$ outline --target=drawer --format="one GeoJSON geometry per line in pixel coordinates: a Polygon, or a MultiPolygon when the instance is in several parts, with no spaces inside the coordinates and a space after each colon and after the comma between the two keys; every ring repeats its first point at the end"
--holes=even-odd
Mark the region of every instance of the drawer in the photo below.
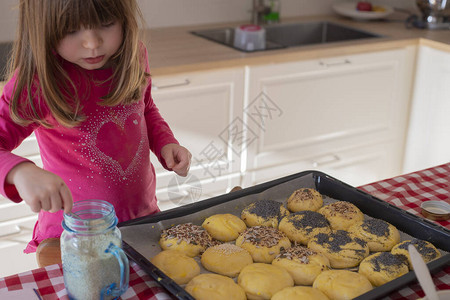
{"type": "MultiPolygon", "coordinates": [[[[250,186],[292,174],[307,170],[318,170],[324,172],[349,184],[354,186],[358,186],[382,179],[399,175],[401,171],[401,152],[396,153],[389,144],[389,142],[380,142],[378,143],[355,147],[326,148],[323,152],[317,152],[316,155],[296,156],[292,152],[290,156],[279,153],[279,160],[272,160],[272,165],[266,161],[263,167],[248,171],[244,177],[244,182],[243,186],[250,186]]],[[[297,153],[302,152],[302,149],[296,149],[297,153]]]]}

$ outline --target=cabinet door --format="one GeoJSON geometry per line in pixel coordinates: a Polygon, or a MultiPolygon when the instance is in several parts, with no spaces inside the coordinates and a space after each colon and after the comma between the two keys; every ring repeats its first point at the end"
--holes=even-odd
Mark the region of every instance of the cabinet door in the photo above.
{"type": "MultiPolygon", "coordinates": [[[[292,165],[297,167],[285,171],[285,175],[301,171],[297,168],[315,168],[314,163],[303,164],[315,157],[326,160],[338,158],[342,164],[346,162],[337,153],[349,149],[363,149],[367,146],[381,144],[385,145],[385,159],[390,164],[370,165],[377,177],[373,180],[396,175],[401,172],[406,128],[408,116],[410,91],[415,50],[411,47],[396,50],[299,62],[250,67],[250,81],[248,102],[245,106],[245,120],[249,128],[249,134],[254,134],[253,143],[248,145],[248,173],[250,177],[257,178],[252,172],[282,165],[292,165]]],[[[347,172],[367,172],[368,165],[361,161],[353,163],[360,165],[360,171],[357,167],[336,173],[337,177],[345,177],[347,172]]],[[[274,179],[282,174],[274,174],[274,179]]],[[[247,184],[257,183],[250,180],[247,184]]]]}
{"type": "Polygon", "coordinates": [[[425,46],[420,46],[418,53],[414,91],[405,158],[404,173],[411,172],[445,163],[450,162],[450,53],[442,51],[425,46]]]}
{"type": "MultiPolygon", "coordinates": [[[[0,256],[10,258],[1,262],[2,266],[0,269],[0,277],[6,276],[32,269],[38,267],[36,260],[34,255],[23,254],[23,250],[32,237],[32,232],[37,218],[37,214],[31,211],[28,205],[23,202],[17,204],[10,201],[2,196],[0,196],[0,256]]],[[[20,155],[29,159],[38,165],[42,167],[42,162],[39,153],[39,148],[34,134],[23,141],[21,145],[12,152],[16,154],[20,155]]]]}
{"type": "Polygon", "coordinates": [[[164,170],[153,154],[151,159],[154,163],[157,175],[157,194],[160,206],[164,206],[164,201],[170,201],[169,206],[187,204],[186,202],[203,199],[218,193],[222,194],[239,183],[241,160],[240,142],[234,133],[235,123],[241,121],[244,91],[244,68],[183,74],[169,76],[153,77],[153,87],[152,92],[153,98],[162,115],[171,127],[180,144],[189,149],[193,156],[190,174],[187,178],[182,178],[171,172],[164,170]]]}

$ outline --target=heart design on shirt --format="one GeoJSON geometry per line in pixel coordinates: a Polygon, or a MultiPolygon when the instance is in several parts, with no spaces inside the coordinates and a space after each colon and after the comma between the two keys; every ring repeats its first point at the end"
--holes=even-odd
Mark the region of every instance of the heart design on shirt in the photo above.
{"type": "Polygon", "coordinates": [[[142,161],[145,150],[146,125],[143,117],[142,110],[138,105],[130,105],[119,108],[107,108],[97,116],[90,119],[90,124],[86,130],[90,133],[86,139],[90,159],[93,164],[97,164],[104,172],[120,181],[125,180],[138,168],[142,161]]]}
{"type": "Polygon", "coordinates": [[[139,116],[134,113],[129,116],[125,121],[124,124],[116,123],[112,121],[106,123],[98,130],[96,144],[99,151],[103,153],[117,163],[121,168],[123,173],[128,173],[125,171],[129,168],[136,156],[139,156],[139,142],[142,138],[142,134],[140,129],[139,116]]]}

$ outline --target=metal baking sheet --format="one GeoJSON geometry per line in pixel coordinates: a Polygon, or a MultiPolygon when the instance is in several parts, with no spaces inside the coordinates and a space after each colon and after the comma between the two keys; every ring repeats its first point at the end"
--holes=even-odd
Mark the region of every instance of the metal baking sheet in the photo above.
{"type": "MultiPolygon", "coordinates": [[[[220,213],[229,213],[240,216],[242,209],[251,203],[260,200],[274,200],[284,203],[295,190],[303,187],[314,188],[324,196],[324,205],[337,200],[349,201],[359,207],[368,219],[372,217],[383,219],[397,227],[401,232],[402,240],[414,237],[432,242],[437,247],[441,250],[443,257],[428,264],[431,270],[437,270],[450,262],[450,255],[446,252],[450,251],[450,231],[440,226],[417,217],[323,173],[315,171],[306,171],[253,187],[164,212],[151,216],[129,221],[120,225],[125,250],[131,259],[135,261],[164,287],[179,299],[194,299],[179,286],[150,263],[149,259],[159,253],[161,249],[158,243],[162,230],[178,224],[190,222],[200,226],[206,218],[212,215],[220,213]]],[[[356,298],[359,299],[376,299],[400,288],[416,279],[413,271],[405,275],[356,298]]]]}

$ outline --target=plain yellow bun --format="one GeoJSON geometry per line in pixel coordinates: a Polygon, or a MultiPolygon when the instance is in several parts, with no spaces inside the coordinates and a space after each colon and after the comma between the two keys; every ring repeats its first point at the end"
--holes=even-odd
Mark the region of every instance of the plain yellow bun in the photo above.
{"type": "Polygon", "coordinates": [[[201,258],[201,262],[204,267],[208,270],[212,272],[231,277],[236,277],[245,266],[254,262],[249,252],[246,250],[233,244],[221,244],[209,248],[202,254],[201,258]]]}
{"type": "Polygon", "coordinates": [[[316,288],[323,292],[330,300],[346,300],[355,298],[369,291],[373,288],[369,280],[364,276],[358,273],[345,270],[329,270],[321,273],[316,279],[313,284],[313,288],[316,288]]]}
{"type": "Polygon", "coordinates": [[[395,255],[389,252],[379,252],[371,255],[366,258],[360,263],[358,272],[368,278],[372,285],[376,286],[380,286],[409,272],[408,263],[405,257],[399,255],[395,255]]]}
{"type": "Polygon", "coordinates": [[[324,254],[329,260],[332,268],[349,268],[357,266],[363,259],[369,255],[369,249],[366,242],[360,239],[355,237],[346,231],[342,230],[338,230],[327,235],[323,233],[318,234],[311,239],[308,244],[308,248],[324,254]]]}
{"type": "Polygon", "coordinates": [[[334,230],[345,230],[355,223],[364,219],[364,215],[356,206],[349,202],[343,201],[337,201],[327,205],[317,211],[322,214],[329,220],[331,228],[334,230]]]}
{"type": "Polygon", "coordinates": [[[427,263],[440,257],[441,257],[440,251],[436,249],[434,245],[427,241],[415,239],[411,240],[407,240],[400,243],[394,246],[391,251],[392,254],[400,255],[404,255],[408,260],[410,270],[414,270],[413,269],[408,249],[408,245],[411,244],[414,246],[421,255],[426,264],[427,263]]]}
{"type": "Polygon", "coordinates": [[[153,264],[178,284],[180,285],[188,283],[192,278],[200,274],[200,268],[197,262],[192,258],[179,251],[173,250],[166,250],[157,254],[157,255],[150,259],[151,263],[153,264]]]}
{"type": "Polygon", "coordinates": [[[243,209],[241,213],[241,218],[249,227],[256,226],[266,226],[276,228],[278,228],[278,224],[281,219],[285,216],[289,214],[289,211],[284,207],[282,203],[276,201],[270,200],[260,200],[252,203],[243,209]]]}
{"type": "Polygon", "coordinates": [[[288,238],[293,242],[302,243],[300,244],[306,245],[312,237],[319,233],[331,233],[331,228],[329,223],[327,219],[321,214],[317,212],[311,211],[300,211],[302,212],[297,212],[283,218],[279,224],[279,230],[285,233],[288,238]]]}
{"type": "Polygon", "coordinates": [[[234,280],[228,277],[216,274],[200,274],[192,279],[186,286],[185,290],[197,300],[209,300],[213,299],[218,300],[228,300],[232,299],[241,300],[245,300],[246,296],[245,291],[239,285],[234,282],[234,280]]]}
{"type": "Polygon", "coordinates": [[[400,234],[396,227],[387,222],[383,220],[377,219],[368,219],[366,220],[360,221],[349,227],[348,231],[354,235],[364,240],[368,243],[369,249],[371,252],[390,251],[394,245],[400,242],[400,234]]]}
{"type": "Polygon", "coordinates": [[[314,300],[330,300],[327,296],[319,290],[311,287],[301,286],[297,286],[293,287],[288,287],[276,293],[270,300],[300,300],[305,299],[305,300],[309,299],[314,300]]]}
{"type": "Polygon", "coordinates": [[[305,211],[303,210],[316,211],[323,206],[323,198],[321,194],[317,190],[309,188],[302,188],[293,192],[291,196],[287,199],[287,208],[292,212],[305,211]]]}
{"type": "Polygon", "coordinates": [[[287,270],[293,279],[296,285],[312,285],[316,277],[322,272],[329,269],[330,265],[328,258],[322,254],[302,246],[294,246],[284,251],[272,261],[273,265],[279,266],[287,270]]]}
{"type": "Polygon", "coordinates": [[[177,250],[182,252],[191,257],[194,257],[198,255],[214,244],[213,240],[206,230],[200,226],[190,223],[186,223],[177,225],[163,231],[160,238],[159,243],[163,250],[177,250]]]}
{"type": "Polygon", "coordinates": [[[271,263],[274,258],[280,253],[281,249],[287,249],[291,247],[291,243],[287,236],[276,228],[261,226],[255,226],[253,227],[247,228],[247,230],[240,234],[236,241],[236,245],[245,249],[250,253],[254,262],[271,263]]]}
{"type": "Polygon", "coordinates": [[[238,283],[245,291],[248,299],[252,300],[253,299],[259,300],[260,299],[271,299],[272,296],[279,291],[285,288],[294,286],[294,281],[288,272],[284,269],[275,265],[260,263],[254,263],[243,268],[238,277],[238,283]]]}
{"type": "Polygon", "coordinates": [[[245,223],[238,217],[234,215],[230,214],[217,214],[209,217],[203,222],[202,227],[206,229],[213,238],[223,242],[227,242],[235,240],[241,232],[245,231],[247,227],[245,223]]]}

